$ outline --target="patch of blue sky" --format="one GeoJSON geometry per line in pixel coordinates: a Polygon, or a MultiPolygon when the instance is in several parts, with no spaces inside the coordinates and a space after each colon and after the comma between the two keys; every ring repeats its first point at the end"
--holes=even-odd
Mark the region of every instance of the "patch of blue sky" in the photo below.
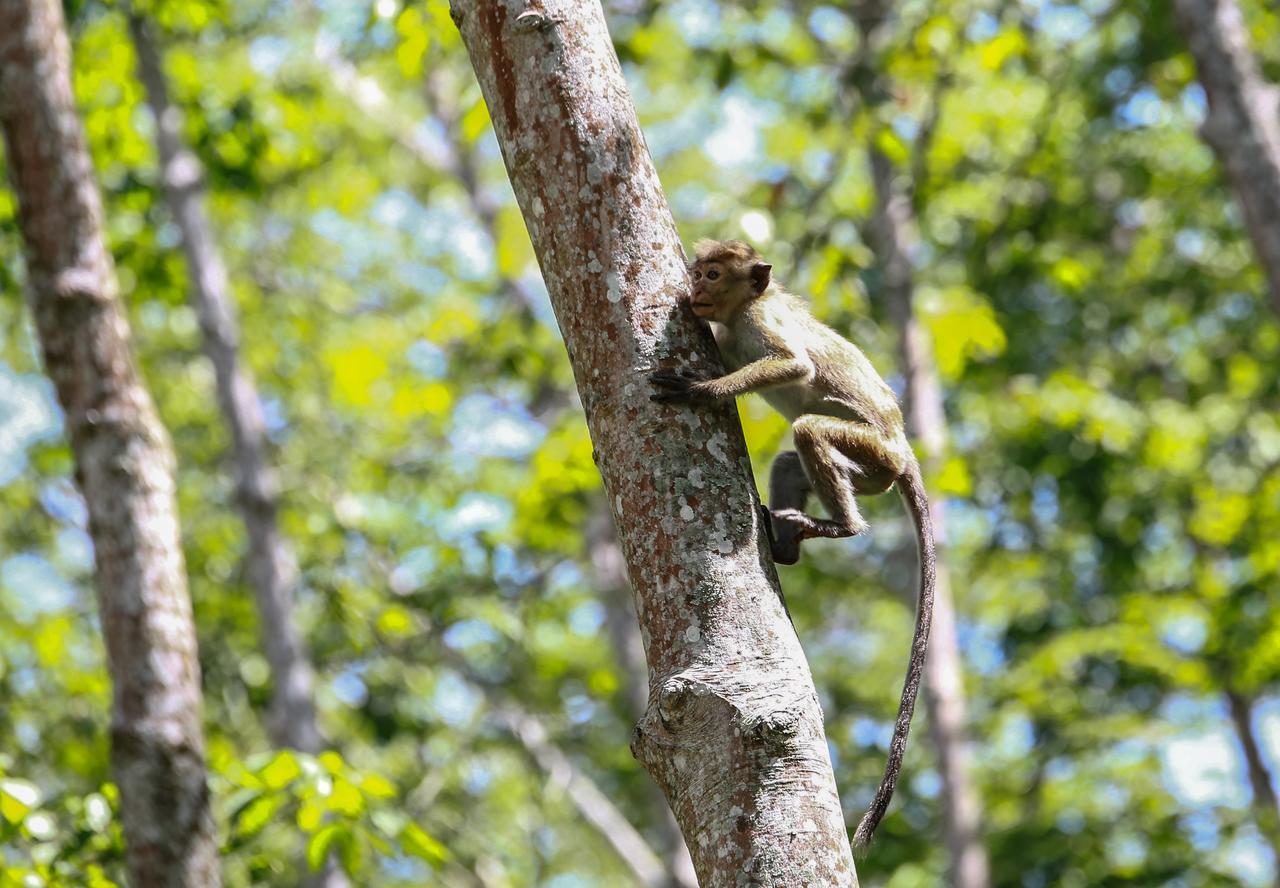
{"type": "Polygon", "coordinates": [[[1189,655],[1199,652],[1207,640],[1208,628],[1206,622],[1199,614],[1184,613],[1164,618],[1160,623],[1158,631],[1161,639],[1165,644],[1181,653],[1189,655]]]}
{"type": "Polygon", "coordinates": [[[15,373],[6,365],[0,364],[0,486],[10,483],[24,471],[27,465],[27,451],[33,445],[56,436],[60,432],[61,414],[54,401],[51,383],[43,376],[15,373]]]}
{"type": "Polygon", "coordinates": [[[1187,86],[1183,91],[1180,97],[1180,103],[1182,111],[1189,119],[1190,123],[1197,126],[1203,122],[1207,114],[1207,99],[1203,87],[1196,82],[1187,86]]]}
{"type": "Polygon", "coordinates": [[[448,286],[449,278],[443,271],[436,267],[412,260],[405,260],[396,263],[393,270],[396,280],[405,287],[429,299],[437,295],[448,286]]]}
{"type": "Polygon", "coordinates": [[[291,48],[290,42],[282,37],[271,35],[266,35],[252,40],[248,48],[249,63],[254,72],[263,77],[273,77],[289,56],[291,48]]]}
{"type": "Polygon", "coordinates": [[[575,873],[563,873],[553,876],[550,880],[545,883],[547,888],[589,888],[599,883],[594,880],[575,873]]]}
{"type": "MultiPolygon", "coordinates": [[[[449,254],[454,260],[453,276],[468,280],[480,280],[492,275],[493,257],[488,238],[473,218],[464,202],[456,196],[444,195],[427,208],[402,189],[389,189],[378,197],[370,211],[370,218],[375,222],[403,233],[414,242],[414,254],[427,258],[449,254]]],[[[400,256],[401,248],[392,241],[387,241],[382,253],[400,256]]]]}
{"type": "Polygon", "coordinates": [[[677,27],[679,33],[688,45],[698,48],[707,48],[714,45],[722,29],[719,7],[709,0],[675,0],[667,6],[667,14],[677,27]]]}
{"type": "Polygon", "coordinates": [[[1260,752],[1270,771],[1274,774],[1280,766],[1280,699],[1273,697],[1263,697],[1255,704],[1253,715],[1254,729],[1259,739],[1260,752]]]}
{"type": "Polygon", "coordinates": [[[442,537],[451,540],[461,540],[482,532],[504,529],[510,522],[513,515],[513,505],[506,499],[494,495],[476,492],[470,492],[460,497],[457,506],[440,519],[440,532],[442,537]]]}
{"type": "Polygon", "coordinates": [[[1246,804],[1248,795],[1244,782],[1243,760],[1236,742],[1226,727],[1220,723],[1212,727],[1183,733],[1162,743],[1160,749],[1164,784],[1180,804],[1189,807],[1222,805],[1240,809],[1246,804]]]}
{"type": "Polygon", "coordinates": [[[560,595],[581,589],[585,581],[583,573],[579,565],[569,560],[565,560],[559,563],[548,572],[545,585],[546,593],[551,596],[560,595]]]}
{"type": "Polygon", "coordinates": [[[448,368],[448,357],[446,352],[438,345],[425,339],[418,339],[410,345],[406,352],[406,356],[410,364],[419,374],[429,379],[438,379],[442,377],[448,368]]]}
{"type": "Polygon", "coordinates": [[[957,635],[964,662],[968,668],[981,675],[995,675],[1002,672],[1006,659],[997,634],[990,627],[962,620],[957,625],[957,635]]]}
{"type": "Polygon", "coordinates": [[[645,127],[645,138],[656,164],[661,167],[664,160],[679,152],[701,144],[706,137],[707,121],[714,111],[706,104],[699,102],[689,102],[682,107],[679,113],[667,119],[650,122],[645,127]]]}
{"type": "Polygon", "coordinates": [[[371,264],[394,258],[397,252],[392,242],[384,237],[376,237],[365,223],[348,218],[332,207],[324,207],[311,214],[308,225],[315,234],[335,245],[339,251],[339,272],[348,279],[358,279],[371,264]]]}
{"type": "Polygon", "coordinates": [[[830,105],[836,101],[837,87],[838,81],[826,70],[817,66],[796,71],[784,81],[786,101],[799,107],[814,107],[830,105]]]}
{"type": "Polygon", "coordinates": [[[535,581],[538,575],[538,569],[533,565],[521,559],[514,548],[505,544],[500,544],[494,547],[491,558],[492,564],[492,576],[497,581],[518,587],[525,586],[535,581]]]}
{"type": "Polygon", "coordinates": [[[472,394],[462,399],[454,410],[450,442],[455,453],[467,455],[474,458],[496,458],[523,459],[533,452],[543,440],[546,429],[531,416],[523,405],[497,398],[487,394],[472,394]]]}
{"type": "Polygon", "coordinates": [[[835,47],[847,49],[853,47],[856,37],[855,26],[847,13],[835,7],[823,5],[816,8],[810,13],[807,23],[810,31],[816,38],[835,47]]]}
{"type": "Polygon", "coordinates": [[[1114,116],[1118,125],[1124,129],[1133,129],[1156,126],[1169,122],[1170,117],[1169,108],[1150,86],[1142,86],[1114,111],[1114,116]]]}
{"type": "Polygon", "coordinates": [[[275,443],[279,443],[283,437],[283,433],[288,430],[289,424],[286,407],[283,401],[273,396],[267,395],[261,397],[262,412],[267,434],[275,443]]]}
{"type": "Polygon", "coordinates": [[[1030,720],[1021,714],[1014,713],[1000,720],[989,747],[989,754],[994,758],[1006,760],[1015,760],[1022,759],[1030,753],[1034,744],[1034,734],[1030,720]]]}
{"type": "Polygon", "coordinates": [[[1221,868],[1249,886],[1261,886],[1275,883],[1276,859],[1274,851],[1253,825],[1249,825],[1236,832],[1232,839],[1217,851],[1221,868]]]}
{"type": "Polygon", "coordinates": [[[391,572],[389,579],[392,590],[398,594],[407,594],[422,587],[436,569],[438,562],[436,551],[432,547],[422,546],[408,551],[391,572]]]}
{"type": "Polygon", "coordinates": [[[916,774],[910,781],[912,793],[918,796],[931,799],[939,797],[942,789],[942,781],[940,775],[935,769],[930,768],[916,774]]]}
{"type": "Polygon", "coordinates": [[[995,36],[999,29],[999,21],[991,13],[983,11],[973,16],[966,27],[966,36],[969,41],[975,43],[983,42],[995,36]]]}
{"type": "Polygon", "coordinates": [[[883,749],[887,749],[891,741],[893,729],[893,722],[885,720],[877,720],[865,717],[858,717],[852,721],[849,731],[849,735],[859,746],[874,746],[883,749]]]}
{"type": "Polygon", "coordinates": [[[334,677],[331,682],[331,688],[335,696],[344,704],[352,708],[362,706],[368,697],[368,689],[362,677],[365,666],[362,664],[350,666],[334,677]]]}
{"type": "Polygon", "coordinates": [[[718,115],[720,123],[703,142],[708,157],[718,166],[723,168],[738,169],[751,166],[761,160],[761,128],[777,119],[777,111],[773,107],[728,89],[722,96],[718,115]]]}
{"type": "Polygon", "coordinates": [[[42,506],[51,517],[60,522],[78,527],[86,527],[88,514],[86,504],[78,491],[68,479],[55,479],[43,485],[39,493],[39,498],[42,506]]]}
{"type": "Polygon", "coordinates": [[[597,634],[604,622],[605,614],[603,606],[598,601],[586,601],[574,608],[568,616],[568,622],[569,630],[574,634],[587,637],[597,634]]]}
{"type": "Polygon", "coordinates": [[[1084,37],[1092,30],[1094,23],[1093,18],[1085,9],[1078,5],[1069,5],[1050,2],[1037,2],[1038,9],[1033,19],[1034,25],[1059,45],[1074,42],[1084,37]]]}
{"type": "Polygon", "coordinates": [[[75,600],[75,589],[52,564],[39,555],[24,553],[7,559],[0,566],[0,585],[11,592],[12,603],[10,611],[18,622],[29,622],[41,615],[65,610],[75,600]]]}
{"type": "Polygon", "coordinates": [[[564,700],[565,713],[570,722],[577,724],[583,724],[589,722],[595,715],[597,707],[594,701],[585,694],[576,693],[567,696],[564,700]]]}
{"type": "Polygon", "coordinates": [[[905,141],[910,142],[914,141],[919,131],[919,123],[915,118],[908,114],[898,114],[893,117],[890,125],[894,132],[905,141]]]}
{"type": "Polygon", "coordinates": [[[440,674],[433,694],[434,708],[439,718],[454,727],[461,727],[473,720],[483,702],[480,693],[471,685],[451,671],[445,671],[440,674]]]}
{"type": "Polygon", "coordinates": [[[453,624],[443,633],[443,639],[446,645],[455,650],[465,650],[476,646],[493,644],[501,639],[501,634],[488,623],[477,619],[466,619],[453,624]]]}
{"type": "Polygon", "coordinates": [[[78,527],[63,527],[56,533],[55,545],[59,560],[66,569],[80,573],[87,573],[93,567],[93,547],[91,539],[85,531],[78,527]]]}

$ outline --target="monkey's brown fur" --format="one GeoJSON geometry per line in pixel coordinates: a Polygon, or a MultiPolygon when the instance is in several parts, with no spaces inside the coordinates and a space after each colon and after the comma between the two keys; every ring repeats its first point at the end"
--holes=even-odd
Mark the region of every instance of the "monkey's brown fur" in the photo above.
{"type": "Polygon", "coordinates": [[[915,525],[920,557],[920,586],[915,633],[885,773],[870,808],[855,830],[855,845],[865,847],[889,805],[898,777],[923,668],[932,613],[935,576],[934,544],[926,494],[915,457],[906,437],[898,400],[859,348],[811,316],[803,302],[771,281],[771,268],[751,246],[738,241],[699,241],[695,246],[690,305],[695,315],[709,321],[729,374],[711,379],[687,370],[651,373],[655,401],[715,402],[758,392],[791,422],[796,450],[781,452],[772,465],[770,481],[770,542],[775,562],[791,565],[798,561],[801,541],[816,537],[837,538],[855,536],[868,528],[855,503],[857,494],[880,494],[897,484],[915,525]],[[804,513],[809,492],[815,493],[829,514],[828,520],[804,513]]]}

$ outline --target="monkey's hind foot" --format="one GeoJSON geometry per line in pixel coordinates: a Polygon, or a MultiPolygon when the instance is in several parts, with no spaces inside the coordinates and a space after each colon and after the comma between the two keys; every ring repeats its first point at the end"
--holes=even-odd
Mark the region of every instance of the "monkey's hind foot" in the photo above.
{"type": "Polygon", "coordinates": [[[787,509],[770,512],[770,531],[771,554],[776,564],[791,565],[798,563],[800,552],[800,544],[805,537],[804,531],[810,519],[797,510],[787,509]]]}

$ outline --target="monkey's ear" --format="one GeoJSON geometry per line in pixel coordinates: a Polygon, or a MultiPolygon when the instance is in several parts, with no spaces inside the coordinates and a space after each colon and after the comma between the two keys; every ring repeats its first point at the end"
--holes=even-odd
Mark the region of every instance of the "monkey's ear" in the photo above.
{"type": "Polygon", "coordinates": [[[752,265],[750,273],[750,277],[754,293],[757,295],[761,295],[768,286],[770,282],[770,274],[772,266],[768,264],[759,262],[752,265]]]}

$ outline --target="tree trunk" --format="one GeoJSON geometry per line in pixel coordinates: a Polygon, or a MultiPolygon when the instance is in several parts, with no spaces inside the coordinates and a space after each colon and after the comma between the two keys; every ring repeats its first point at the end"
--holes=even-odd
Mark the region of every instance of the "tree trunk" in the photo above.
{"type": "MultiPolygon", "coordinates": [[[[924,694],[929,727],[942,783],[943,825],[948,849],[950,881],[953,888],[987,888],[990,884],[990,864],[980,836],[981,806],[971,778],[965,725],[966,713],[954,608],[945,561],[945,526],[944,501],[931,496],[930,509],[939,544],[932,633],[925,673],[924,694]]],[[[869,157],[878,201],[873,222],[875,247],[883,266],[885,299],[900,334],[900,347],[906,386],[906,421],[909,434],[920,444],[926,474],[936,469],[943,455],[947,435],[941,388],[925,332],[915,314],[913,278],[908,253],[912,223],[910,202],[895,189],[893,164],[882,152],[872,147],[869,157]]]]}
{"type": "Polygon", "coordinates": [[[1280,312],[1280,89],[1264,80],[1249,44],[1249,38],[1236,0],[1174,0],[1174,13],[1196,63],[1198,78],[1206,94],[1209,112],[1200,132],[1217,156],[1244,212],[1247,227],[1268,283],[1274,307],[1280,312]]]}
{"type": "MultiPolygon", "coordinates": [[[[623,555],[617,541],[612,517],[603,497],[598,497],[588,518],[586,534],[594,584],[599,594],[606,613],[605,624],[622,674],[623,696],[629,705],[629,716],[637,718],[641,717],[648,705],[648,669],[643,642],[636,622],[623,555]]],[[[646,798],[651,802],[665,851],[669,888],[698,888],[690,853],[672,813],[655,784],[650,781],[646,798]]]]}
{"type": "Polygon", "coordinates": [[[161,61],[146,20],[131,13],[128,25],[138,59],[138,68],[155,121],[161,183],[168,208],[179,229],[188,271],[190,298],[200,323],[203,350],[214,367],[218,402],[231,436],[240,512],[246,531],[246,570],[255,593],[260,622],[261,644],[273,672],[273,698],[269,729],[276,745],[313,753],[322,747],[313,698],[313,673],[293,618],[293,601],[298,579],[294,556],[278,525],[278,482],[266,459],[267,445],[262,407],[252,376],[240,361],[238,317],[220,253],[204,206],[203,173],[198,159],[181,141],[181,112],[169,100],[161,61]]]}
{"type": "MultiPolygon", "coordinates": [[[[252,375],[240,360],[237,309],[204,203],[203,171],[196,155],[182,142],[182,114],[169,98],[161,58],[147,19],[129,10],[128,24],[148,102],[154,118],[161,187],[170,212],[180,232],[189,281],[189,296],[198,317],[204,351],[214,368],[218,405],[231,436],[238,504],[246,534],[245,566],[258,610],[260,645],[270,665],[274,690],[266,725],[274,745],[314,754],[324,746],[314,703],[314,674],[293,616],[298,576],[293,550],[280,529],[278,519],[278,481],[266,458],[267,444],[262,406],[252,375]]],[[[349,883],[333,857],[307,882],[316,888],[343,888],[349,883]]]]}
{"type": "Polygon", "coordinates": [[[55,0],[0,1],[0,118],[26,251],[29,297],[47,371],[53,380],[76,462],[76,479],[88,508],[101,620],[113,684],[111,768],[120,792],[128,871],[133,885],[203,888],[220,884],[216,838],[206,781],[199,667],[176,511],[171,444],[132,360],[129,329],[117,295],[114,271],[102,232],[100,201],[71,89],[68,46],[60,3],[55,0]]]}
{"type": "Polygon", "coordinates": [[[629,571],[652,677],[647,711],[633,734],[632,750],[660,784],[680,823],[702,885],[851,886],[857,882],[811,676],[781,598],[761,523],[745,445],[732,408],[690,410],[652,403],[646,373],[661,366],[719,367],[710,337],[678,303],[688,287],[683,251],[647,150],[597,0],[548,0],[528,7],[505,0],[454,0],[452,10],[480,82],[570,356],[629,571]]]}

